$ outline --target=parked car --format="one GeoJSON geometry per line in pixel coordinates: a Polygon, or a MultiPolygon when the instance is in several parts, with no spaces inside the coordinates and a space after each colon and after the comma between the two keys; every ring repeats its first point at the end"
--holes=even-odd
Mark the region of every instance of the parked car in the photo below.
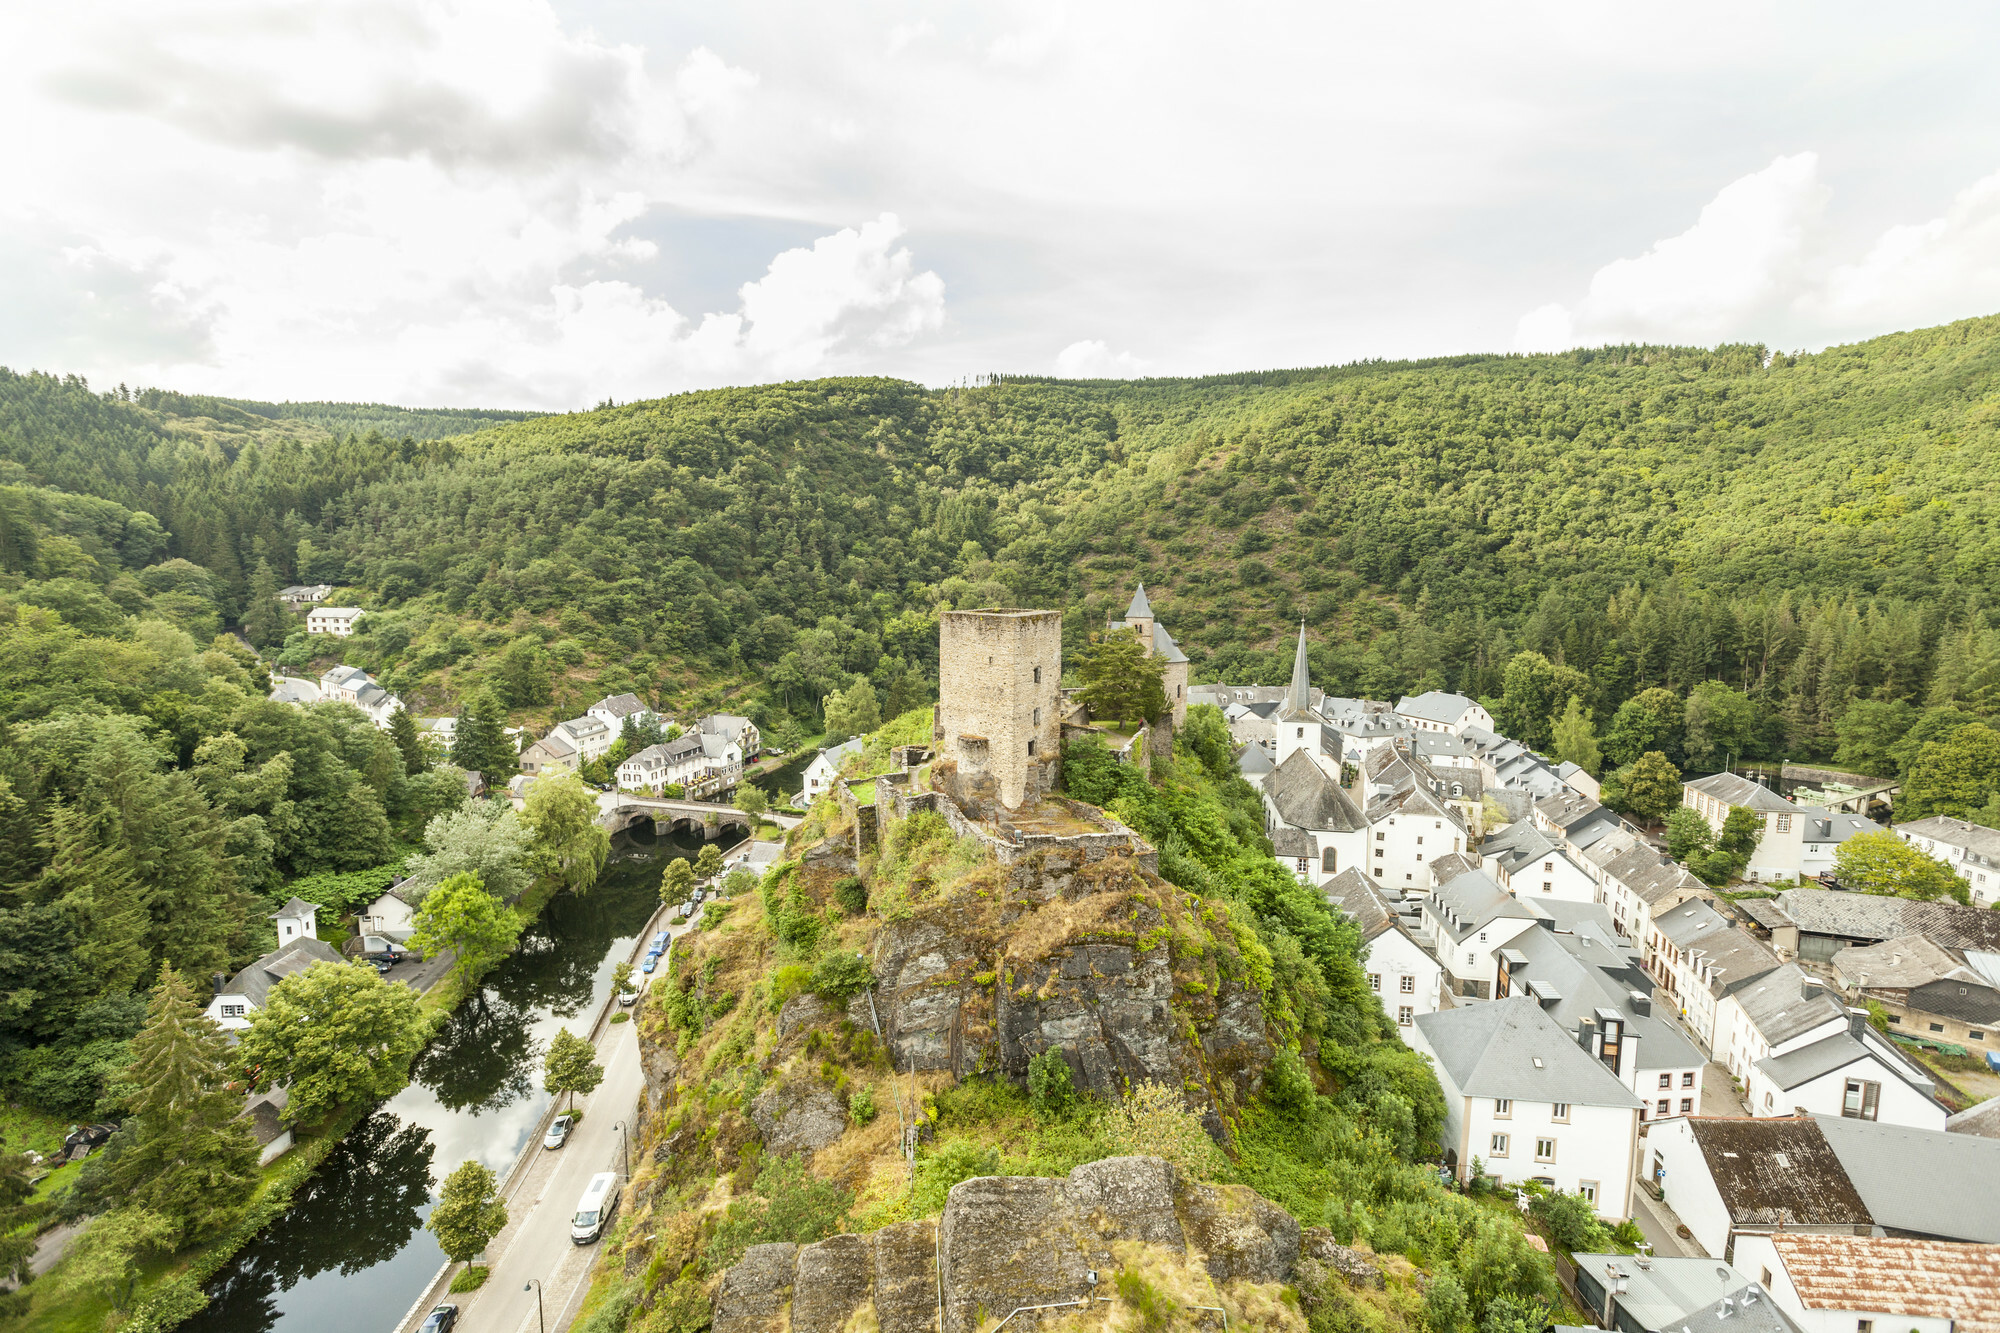
{"type": "Polygon", "coordinates": [[[641,966],[642,973],[650,975],[655,971],[658,966],[660,955],[648,954],[641,966]]]}
{"type": "Polygon", "coordinates": [[[543,1141],[543,1148],[549,1150],[559,1149],[564,1146],[574,1124],[573,1118],[567,1114],[554,1118],[543,1141]]]}
{"type": "Polygon", "coordinates": [[[593,1176],[578,1204],[572,1223],[572,1242],[578,1245],[590,1244],[599,1238],[617,1210],[619,1199],[615,1173],[605,1172],[593,1176]]]}
{"type": "Polygon", "coordinates": [[[434,1309],[419,1328],[417,1333],[445,1333],[454,1328],[459,1308],[451,1304],[441,1304],[434,1309]]]}
{"type": "Polygon", "coordinates": [[[670,935],[668,931],[662,930],[655,935],[652,942],[652,948],[654,952],[663,952],[670,941],[670,935]]]}
{"type": "Polygon", "coordinates": [[[626,989],[619,993],[618,1000],[619,1006],[628,1007],[636,1003],[639,997],[637,990],[626,989]]]}
{"type": "Polygon", "coordinates": [[[386,975],[392,970],[395,964],[385,959],[377,958],[368,960],[369,965],[380,974],[386,975]]]}

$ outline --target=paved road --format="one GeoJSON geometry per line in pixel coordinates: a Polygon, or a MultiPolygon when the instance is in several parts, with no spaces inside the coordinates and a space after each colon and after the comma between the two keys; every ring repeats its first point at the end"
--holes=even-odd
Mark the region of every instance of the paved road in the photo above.
{"type": "Polygon", "coordinates": [[[643,1082],[634,1022],[608,1024],[597,1048],[606,1074],[598,1089],[581,1103],[587,1113],[564,1148],[553,1152],[535,1149],[539,1156],[510,1205],[510,1228],[494,1241],[498,1258],[485,1285],[473,1297],[459,1297],[462,1333],[513,1333],[536,1329],[536,1293],[522,1289],[532,1278],[543,1283],[543,1310],[550,1333],[565,1326],[580,1299],[602,1242],[579,1248],[569,1238],[570,1218],[592,1174],[615,1169],[625,1179],[617,1121],[634,1129],[643,1082]]]}

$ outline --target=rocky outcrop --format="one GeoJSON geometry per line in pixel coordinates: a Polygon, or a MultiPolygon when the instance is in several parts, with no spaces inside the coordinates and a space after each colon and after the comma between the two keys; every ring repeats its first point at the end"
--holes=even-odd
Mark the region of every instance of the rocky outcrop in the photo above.
{"type": "Polygon", "coordinates": [[[1123,1157],[1080,1165],[1065,1178],[981,1177],[952,1188],[941,1221],[904,1223],[867,1236],[837,1236],[807,1247],[755,1246],[723,1278],[714,1313],[714,1333],[776,1333],[784,1311],[797,1333],[835,1333],[862,1325],[854,1316],[870,1303],[882,1333],[974,1333],[981,1323],[1031,1305],[1060,1308],[1016,1313],[1013,1327],[1060,1317],[1111,1293],[1120,1252],[1139,1245],[1204,1271],[1219,1286],[1288,1282],[1300,1255],[1300,1227],[1288,1214],[1247,1188],[1184,1181],[1173,1165],[1157,1157],[1123,1157]]]}
{"type": "Polygon", "coordinates": [[[713,1311],[711,1333],[838,1333],[850,1327],[858,1311],[871,1310],[881,1333],[935,1333],[937,1306],[934,1222],[923,1220],[891,1226],[865,1236],[839,1235],[811,1245],[772,1244],[749,1247],[740,1261],[723,1276],[713,1311]]]}
{"type": "Polygon", "coordinates": [[[846,1108],[831,1090],[820,1084],[770,1086],[750,1103],[750,1117],[760,1133],[767,1152],[779,1155],[815,1151],[837,1140],[847,1126],[846,1108]]]}
{"type": "Polygon", "coordinates": [[[1382,1271],[1363,1253],[1334,1242],[1330,1231],[1323,1226],[1306,1229],[1301,1238],[1301,1255],[1322,1264],[1352,1287],[1380,1290],[1386,1285],[1382,1271]]]}

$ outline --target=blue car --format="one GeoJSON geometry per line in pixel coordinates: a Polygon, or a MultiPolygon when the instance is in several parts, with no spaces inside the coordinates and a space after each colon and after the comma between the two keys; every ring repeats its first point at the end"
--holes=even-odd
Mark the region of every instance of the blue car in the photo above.
{"type": "Polygon", "coordinates": [[[663,952],[669,943],[670,932],[664,930],[657,933],[652,942],[652,951],[657,952],[663,952]]]}
{"type": "Polygon", "coordinates": [[[649,954],[645,959],[640,970],[646,974],[651,974],[655,971],[659,961],[659,955],[653,954],[649,954]]]}

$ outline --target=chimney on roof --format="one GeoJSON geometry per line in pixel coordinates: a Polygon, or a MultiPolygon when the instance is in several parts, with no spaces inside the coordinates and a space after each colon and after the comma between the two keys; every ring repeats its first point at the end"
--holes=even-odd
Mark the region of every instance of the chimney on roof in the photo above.
{"type": "Polygon", "coordinates": [[[1632,991],[1629,995],[1628,1007],[1631,1013],[1637,1016],[1650,1016],[1651,1010],[1651,997],[1639,991],[1632,991]]]}
{"type": "Polygon", "coordinates": [[[213,993],[218,995],[223,993],[227,984],[227,978],[224,973],[218,972],[212,975],[213,993]]]}

